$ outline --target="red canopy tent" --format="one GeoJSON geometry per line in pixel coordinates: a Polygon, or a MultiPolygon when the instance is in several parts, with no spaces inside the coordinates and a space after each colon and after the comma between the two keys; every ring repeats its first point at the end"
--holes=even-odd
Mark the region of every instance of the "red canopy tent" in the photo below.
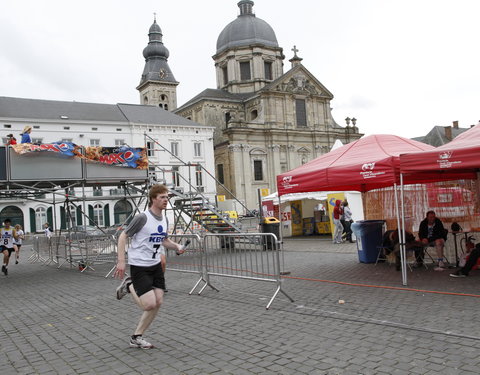
{"type": "Polygon", "coordinates": [[[400,168],[403,175],[404,183],[427,182],[466,179],[477,179],[477,173],[480,169],[480,123],[458,136],[449,143],[429,151],[409,153],[400,156],[400,168]]]}
{"type": "Polygon", "coordinates": [[[402,137],[391,135],[371,135],[355,141],[321,156],[297,168],[277,176],[277,187],[279,196],[289,193],[320,191],[359,191],[363,192],[379,188],[391,186],[399,182],[400,168],[400,162],[399,155],[409,153],[421,151],[428,151],[434,149],[432,146],[402,137]]]}

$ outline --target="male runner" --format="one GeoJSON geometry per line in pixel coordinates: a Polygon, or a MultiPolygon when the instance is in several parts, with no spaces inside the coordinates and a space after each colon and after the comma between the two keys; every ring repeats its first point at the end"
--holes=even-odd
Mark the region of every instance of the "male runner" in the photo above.
{"type": "Polygon", "coordinates": [[[142,338],[144,333],[156,316],[163,301],[165,287],[164,270],[161,260],[166,248],[174,250],[179,254],[184,253],[184,246],[171,241],[167,236],[167,222],[165,209],[168,203],[168,188],[164,185],[153,185],[149,192],[149,209],[134,217],[132,221],[120,235],[118,242],[118,257],[115,277],[124,278],[126,265],[125,258],[125,250],[127,237],[131,237],[131,244],[128,250],[128,260],[131,277],[125,278],[117,289],[117,299],[123,298],[127,293],[131,294],[137,304],[144,311],[134,333],[130,339],[130,346],[135,348],[150,349],[154,346],[142,338]]]}
{"type": "Polygon", "coordinates": [[[13,241],[17,239],[17,235],[15,229],[11,227],[11,219],[4,219],[4,226],[1,230],[1,251],[3,254],[3,260],[2,271],[6,277],[8,274],[8,267],[10,255],[15,251],[16,246],[13,241]]]}

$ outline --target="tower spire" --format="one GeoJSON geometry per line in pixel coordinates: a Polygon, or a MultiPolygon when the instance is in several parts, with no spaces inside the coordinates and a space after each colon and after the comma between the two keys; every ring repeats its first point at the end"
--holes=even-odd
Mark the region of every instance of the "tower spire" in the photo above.
{"type": "Polygon", "coordinates": [[[153,23],[149,29],[149,40],[148,44],[143,51],[143,55],[145,59],[145,66],[142,74],[140,83],[137,88],[140,92],[142,104],[157,105],[165,109],[172,110],[176,108],[176,87],[178,84],[168,64],[169,51],[163,43],[163,33],[156,21],[156,13],[154,13],[154,19],[153,23]]]}

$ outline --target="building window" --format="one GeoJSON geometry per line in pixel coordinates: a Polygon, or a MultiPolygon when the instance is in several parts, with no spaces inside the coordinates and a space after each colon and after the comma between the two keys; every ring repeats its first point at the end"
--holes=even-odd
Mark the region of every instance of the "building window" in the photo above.
{"type": "Polygon", "coordinates": [[[122,128],[116,128],[116,129],[117,132],[121,132],[122,130],[122,128]]]}
{"type": "Polygon", "coordinates": [[[180,186],[180,181],[179,166],[173,166],[172,169],[172,182],[174,186],[180,186]]]}
{"type": "Polygon", "coordinates": [[[179,150],[179,143],[177,142],[171,142],[171,152],[174,156],[178,156],[179,150]]]}
{"type": "Polygon", "coordinates": [[[224,184],[224,173],[223,164],[218,164],[217,167],[217,177],[218,181],[222,184],[224,184]]]}
{"type": "Polygon", "coordinates": [[[47,221],[47,210],[43,207],[39,207],[35,210],[35,214],[36,232],[40,232],[44,230],[44,225],[47,221]]]}
{"type": "Polygon", "coordinates": [[[4,124],[4,128],[11,128],[11,124],[4,124]]]}
{"type": "Polygon", "coordinates": [[[228,83],[228,70],[227,66],[226,66],[222,68],[223,78],[224,85],[227,85],[228,83]]]}
{"type": "Polygon", "coordinates": [[[272,71],[272,62],[264,62],[264,69],[265,79],[270,80],[274,79],[273,78],[272,71]]]}
{"type": "Polygon", "coordinates": [[[251,78],[250,62],[249,61],[247,62],[240,62],[240,70],[241,80],[250,80],[251,78]]]}
{"type": "Polygon", "coordinates": [[[231,115],[230,112],[226,112],[228,113],[225,113],[225,124],[228,125],[228,123],[229,123],[231,119],[231,115]]]}
{"type": "Polygon", "coordinates": [[[166,95],[162,94],[161,96],[161,100],[164,101],[166,101],[168,99],[166,95]]]}
{"type": "Polygon", "coordinates": [[[146,142],[147,148],[147,156],[149,157],[154,156],[154,142],[150,141],[148,141],[146,142]]]}
{"type": "Polygon", "coordinates": [[[98,139],[90,139],[90,146],[99,146],[100,144],[100,140],[98,139]]]}
{"type": "Polygon", "coordinates": [[[124,139],[115,139],[115,145],[116,147],[120,147],[125,145],[125,143],[124,139]]]}
{"type": "Polygon", "coordinates": [[[70,130],[70,127],[68,126],[64,126],[63,129],[66,130],[70,130]]]}
{"type": "Polygon", "coordinates": [[[250,116],[252,121],[255,120],[258,116],[258,111],[256,110],[252,110],[251,112],[251,116],[250,116]]]}
{"type": "Polygon", "coordinates": [[[299,127],[303,127],[307,126],[306,109],[305,99],[296,99],[296,114],[297,126],[299,127]]]}
{"type": "Polygon", "coordinates": [[[200,157],[202,156],[201,149],[201,143],[197,142],[195,142],[194,145],[194,156],[196,157],[200,157]]]}
{"type": "Polygon", "coordinates": [[[33,125],[33,129],[40,129],[40,126],[38,125],[33,125]]]}
{"type": "Polygon", "coordinates": [[[197,165],[195,168],[196,185],[199,190],[203,191],[203,178],[202,169],[201,165],[197,165]]]}
{"type": "Polygon", "coordinates": [[[164,105],[164,109],[167,110],[168,110],[168,104],[165,103],[164,105]]]}
{"type": "Polygon", "coordinates": [[[263,181],[263,165],[262,160],[255,160],[253,161],[254,171],[254,180],[257,181],[263,181]]]}
{"type": "Polygon", "coordinates": [[[163,103],[159,103],[159,107],[163,109],[163,103]]]}
{"type": "Polygon", "coordinates": [[[96,127],[92,127],[92,129],[91,127],[92,131],[96,131],[99,129],[96,127]]]}
{"type": "Polygon", "coordinates": [[[37,144],[41,144],[43,142],[43,138],[32,138],[32,143],[37,144]]]}
{"type": "Polygon", "coordinates": [[[95,205],[94,206],[94,221],[96,222],[97,226],[104,226],[104,212],[103,208],[101,204],[97,204],[95,205]]]}
{"type": "Polygon", "coordinates": [[[149,103],[148,98],[147,96],[146,96],[144,96],[143,101],[144,105],[148,105],[148,101],[149,103]]]}
{"type": "Polygon", "coordinates": [[[61,141],[63,143],[70,143],[74,140],[71,138],[62,138],[61,141]]]}

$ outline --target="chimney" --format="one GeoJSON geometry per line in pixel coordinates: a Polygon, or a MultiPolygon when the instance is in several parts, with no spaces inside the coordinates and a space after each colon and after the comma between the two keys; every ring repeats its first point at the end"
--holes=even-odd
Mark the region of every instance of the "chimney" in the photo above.
{"type": "Polygon", "coordinates": [[[452,139],[452,128],[451,126],[447,126],[443,129],[445,129],[445,136],[448,141],[451,141],[452,139]]]}
{"type": "Polygon", "coordinates": [[[454,129],[458,129],[459,127],[459,122],[457,121],[453,121],[453,127],[454,129]]]}

